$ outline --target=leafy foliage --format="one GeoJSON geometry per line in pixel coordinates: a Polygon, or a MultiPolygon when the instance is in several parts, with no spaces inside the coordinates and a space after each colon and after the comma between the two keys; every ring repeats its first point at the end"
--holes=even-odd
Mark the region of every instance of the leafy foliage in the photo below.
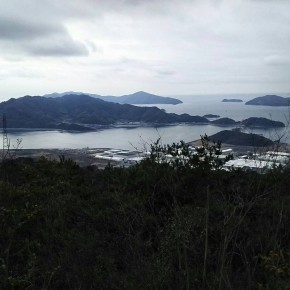
{"type": "Polygon", "coordinates": [[[276,169],[264,175],[238,171],[226,172],[221,169],[217,158],[220,152],[218,144],[211,145],[205,150],[197,151],[198,159],[188,151],[188,147],[183,143],[164,147],[156,143],[151,157],[128,169],[108,167],[102,171],[92,168],[80,168],[72,161],[60,157],[60,163],[42,158],[36,161],[29,159],[8,160],[0,165],[0,289],[288,289],[290,281],[289,270],[289,223],[290,199],[288,189],[290,185],[290,171],[276,169]],[[169,153],[176,157],[187,157],[180,161],[166,162],[156,162],[156,152],[169,153]]]}
{"type": "Polygon", "coordinates": [[[221,143],[219,142],[211,141],[209,137],[205,134],[204,136],[201,136],[201,146],[191,147],[183,141],[179,143],[174,143],[171,145],[160,145],[160,138],[155,143],[151,145],[151,150],[150,159],[155,162],[160,163],[167,162],[171,166],[176,169],[193,168],[197,168],[200,170],[221,169],[224,163],[232,159],[232,155],[228,156],[224,159],[219,158],[222,153],[221,148],[221,143]]]}

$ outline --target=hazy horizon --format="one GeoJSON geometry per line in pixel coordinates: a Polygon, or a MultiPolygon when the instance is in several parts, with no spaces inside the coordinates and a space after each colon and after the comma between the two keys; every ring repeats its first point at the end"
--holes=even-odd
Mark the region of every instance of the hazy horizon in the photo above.
{"type": "MultiPolygon", "coordinates": [[[[238,93],[214,93],[206,94],[208,93],[194,94],[169,94],[165,95],[157,94],[159,95],[157,96],[165,97],[169,97],[179,99],[181,100],[189,98],[196,98],[204,96],[204,97],[208,97],[210,96],[215,97],[219,97],[223,98],[232,97],[240,98],[244,96],[245,99],[248,100],[256,96],[273,95],[278,95],[284,97],[290,97],[290,93],[286,92],[273,92],[269,93],[265,92],[249,93],[244,93],[240,92],[238,93]]],[[[112,94],[102,95],[97,92],[90,92],[72,91],[68,91],[66,92],[49,92],[42,95],[30,94],[24,94],[20,96],[17,96],[8,98],[4,98],[0,99],[0,103],[3,102],[7,101],[12,98],[17,99],[26,96],[33,96],[31,97],[49,95],[55,93],[76,93],[93,94],[98,95],[101,97],[120,97],[124,95],[114,95],[112,94]]],[[[134,91],[125,95],[130,95],[135,93],[138,91],[134,91]]],[[[151,92],[145,92],[155,95],[157,95],[151,92]]]]}

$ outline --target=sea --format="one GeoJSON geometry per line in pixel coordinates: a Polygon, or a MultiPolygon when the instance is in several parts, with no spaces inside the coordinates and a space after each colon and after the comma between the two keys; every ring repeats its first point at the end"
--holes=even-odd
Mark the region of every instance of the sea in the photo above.
{"type": "MultiPolygon", "coordinates": [[[[32,130],[8,129],[8,136],[10,140],[10,148],[16,147],[17,139],[21,141],[20,148],[27,149],[70,149],[93,148],[109,148],[133,150],[150,150],[150,145],[158,140],[162,144],[170,144],[178,142],[182,140],[188,142],[200,139],[201,136],[206,134],[209,136],[222,130],[235,128],[237,126],[220,126],[205,124],[174,124],[170,125],[160,125],[150,126],[146,125],[112,126],[103,127],[96,131],[92,132],[72,132],[53,130],[32,130]]],[[[148,106],[155,106],[170,113],[197,115],[202,116],[206,114],[213,114],[234,119],[238,121],[251,117],[264,117],[276,121],[281,121],[285,123],[286,127],[277,129],[270,128],[266,129],[245,129],[244,132],[260,134],[273,140],[282,139],[283,142],[290,144],[289,128],[288,124],[290,121],[290,107],[284,107],[256,106],[245,105],[245,102],[254,98],[266,94],[225,94],[221,95],[180,95],[170,96],[180,99],[184,103],[176,105],[145,105],[148,106]],[[232,102],[221,102],[224,99],[236,98],[244,100],[238,103],[232,102]]],[[[290,94],[277,94],[284,97],[290,97],[290,94]]]]}

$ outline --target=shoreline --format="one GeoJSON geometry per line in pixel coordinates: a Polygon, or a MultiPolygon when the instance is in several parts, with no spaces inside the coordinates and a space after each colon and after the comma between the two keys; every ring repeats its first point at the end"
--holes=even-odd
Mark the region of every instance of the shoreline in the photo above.
{"type": "MultiPolygon", "coordinates": [[[[72,133],[85,133],[109,129],[126,128],[137,128],[141,127],[146,128],[168,127],[182,125],[196,126],[203,125],[207,125],[224,128],[227,127],[236,127],[241,125],[241,121],[232,120],[236,122],[235,124],[231,124],[223,123],[219,124],[212,121],[208,119],[208,122],[170,122],[172,123],[154,122],[149,123],[143,122],[123,122],[125,123],[120,122],[113,124],[106,124],[102,125],[94,124],[76,124],[84,128],[80,130],[56,128],[18,128],[8,127],[7,129],[10,133],[23,132],[47,132],[54,131],[72,133]]],[[[252,125],[243,128],[250,130],[251,129],[263,129],[267,130],[272,129],[286,128],[285,123],[284,126],[274,126],[252,125]]],[[[221,117],[216,120],[223,119],[223,117],[221,117]]],[[[244,119],[246,120],[250,118],[244,119]]]]}
{"type": "MultiPolygon", "coordinates": [[[[91,148],[88,147],[84,148],[59,148],[47,149],[43,148],[35,149],[23,149],[11,150],[11,152],[14,152],[15,158],[26,158],[39,159],[43,157],[49,160],[53,160],[58,161],[63,157],[66,159],[70,159],[77,163],[80,167],[95,166],[99,169],[104,169],[109,163],[113,166],[117,166],[120,162],[113,160],[98,158],[98,156],[109,150],[116,150],[116,148],[111,148],[107,147],[103,148],[91,148]]],[[[258,147],[254,148],[253,146],[235,145],[225,143],[221,143],[221,150],[232,149],[233,154],[237,156],[242,155],[249,152],[258,153],[262,153],[268,151],[277,151],[290,152],[290,145],[283,143],[278,146],[262,147],[258,147]]],[[[187,142],[186,144],[194,147],[202,145],[201,138],[193,141],[187,142]]],[[[124,151],[130,151],[129,149],[124,151]]]]}

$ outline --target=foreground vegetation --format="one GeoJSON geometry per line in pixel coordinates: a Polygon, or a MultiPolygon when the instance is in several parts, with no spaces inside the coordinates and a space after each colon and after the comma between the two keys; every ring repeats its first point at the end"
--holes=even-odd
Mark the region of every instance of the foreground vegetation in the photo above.
{"type": "MultiPolygon", "coordinates": [[[[31,159],[8,160],[1,163],[0,178],[0,289],[290,289],[290,234],[289,230],[290,194],[290,169],[276,169],[264,175],[240,171],[224,172],[215,158],[218,151],[200,151],[201,159],[193,157],[170,163],[160,162],[158,152],[163,149],[157,144],[150,158],[128,169],[107,167],[103,172],[92,167],[80,168],[73,161],[60,158],[59,162],[42,159],[35,161],[31,159]]],[[[186,147],[182,144],[169,147],[173,155],[187,155],[186,147]]]]}

